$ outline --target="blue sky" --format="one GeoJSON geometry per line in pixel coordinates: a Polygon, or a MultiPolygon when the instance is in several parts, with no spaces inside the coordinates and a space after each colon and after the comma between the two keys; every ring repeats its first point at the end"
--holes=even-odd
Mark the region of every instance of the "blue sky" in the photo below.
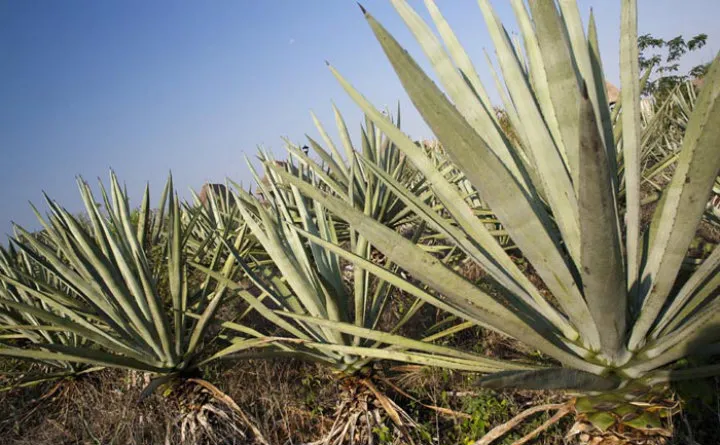
{"type": "MultiPolygon", "coordinates": [[[[27,201],[42,204],[42,189],[72,212],[81,209],[74,178],[78,174],[90,181],[107,180],[110,167],[124,180],[132,197],[137,199],[147,180],[157,195],[171,169],[182,196],[189,197],[188,188],[198,189],[205,181],[222,182],[226,176],[246,184],[250,181],[242,155],[253,156],[260,143],[282,157],[282,136],[301,143],[305,133],[317,136],[308,110],[313,110],[328,127],[334,126],[330,101],[337,103],[355,135],[361,116],[329,72],[323,60],[328,60],[377,106],[401,104],[405,130],[418,140],[430,134],[413,109],[353,0],[249,0],[192,2],[124,0],[1,0],[0,7],[0,161],[3,167],[0,177],[0,234],[11,232],[10,220],[32,229],[37,226],[27,201]]],[[[720,48],[716,19],[720,11],[718,0],[690,0],[680,4],[675,0],[640,0],[640,32],[667,38],[704,32],[709,34],[708,45],[687,62],[709,61],[720,48]]],[[[474,59],[488,87],[493,84],[484,66],[483,48],[492,47],[479,8],[473,0],[439,0],[439,6],[474,59]]],[[[620,0],[580,0],[580,7],[585,17],[593,6],[598,24],[605,67],[610,80],[616,82],[620,0]]],[[[364,5],[425,65],[425,61],[401,20],[386,0],[365,0],[364,5]]],[[[494,0],[494,6],[510,31],[516,27],[507,0],[494,0]]],[[[426,16],[421,1],[410,2],[426,16]]]]}

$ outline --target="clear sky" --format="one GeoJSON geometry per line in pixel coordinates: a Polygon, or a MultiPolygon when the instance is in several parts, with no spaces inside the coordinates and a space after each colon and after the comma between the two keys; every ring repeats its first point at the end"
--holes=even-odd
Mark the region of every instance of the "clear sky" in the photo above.
{"type": "MultiPolygon", "coordinates": [[[[0,234],[9,233],[11,219],[31,229],[37,226],[27,201],[41,204],[43,189],[72,212],[81,209],[74,178],[77,174],[93,182],[99,177],[106,181],[111,167],[126,184],[136,204],[146,180],[157,195],[170,169],[183,197],[206,182],[223,182],[226,176],[248,185],[250,180],[242,155],[254,156],[258,143],[270,149],[279,157],[283,155],[282,135],[300,143],[306,133],[318,138],[308,111],[312,109],[329,128],[334,126],[330,101],[336,102],[354,131],[362,118],[322,62],[328,60],[379,107],[401,103],[405,130],[418,140],[430,134],[412,107],[353,0],[229,0],[182,2],[167,0],[0,0],[0,234]]],[[[640,32],[667,38],[704,32],[709,34],[708,44],[690,62],[709,61],[720,47],[717,26],[720,4],[717,0],[640,0],[640,32]]],[[[483,48],[492,48],[479,8],[473,0],[438,0],[441,9],[474,59],[489,89],[493,85],[484,65],[483,48]]],[[[601,39],[601,50],[609,80],[616,82],[620,0],[580,0],[581,11],[586,15],[594,7],[601,39]]],[[[365,0],[364,4],[422,63],[426,63],[405,26],[387,0],[365,0]]],[[[511,9],[506,0],[492,1],[509,30],[515,30],[511,9]]],[[[427,16],[421,1],[411,1],[415,8],[427,16]]]]}

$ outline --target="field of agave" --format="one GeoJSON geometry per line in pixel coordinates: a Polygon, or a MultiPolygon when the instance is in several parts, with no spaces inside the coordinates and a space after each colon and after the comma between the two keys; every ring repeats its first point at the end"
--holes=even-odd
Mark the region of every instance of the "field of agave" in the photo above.
{"type": "Polygon", "coordinates": [[[594,19],[585,30],[575,0],[512,2],[522,40],[512,41],[487,0],[478,1],[494,44],[500,73],[494,73],[503,107],[498,113],[472,62],[433,0],[425,1],[437,33],[403,0],[391,1],[429,59],[438,85],[368,11],[362,12],[413,103],[438,140],[419,144],[401,130],[401,114],[379,111],[333,67],[329,69],[365,115],[360,141],[352,141],[341,113],[334,109],[340,142],[331,140],[323,124],[313,116],[321,141],[309,138],[306,150],[286,140],[287,155],[280,162],[261,150],[253,191],[231,181],[223,191],[181,203],[170,177],[158,203],[151,203],[148,189],[140,206],[132,211],[126,192],[115,176],[95,194],[84,180],[77,181],[86,211],[80,218],[47,197],[48,215],[37,214],[43,229],[32,233],[17,226],[9,246],[0,250],[0,384],[10,393],[51,385],[53,391],[115,371],[142,382],[141,400],[157,393],[193,400],[199,390],[216,404],[190,403],[176,426],[183,430],[193,421],[225,435],[186,442],[272,443],[246,405],[263,397],[263,388],[248,384],[242,402],[221,391],[223,370],[280,360],[314,364],[339,385],[333,410],[313,415],[332,419],[314,438],[315,443],[439,443],[414,413],[421,411],[475,422],[478,417],[418,397],[414,389],[438,369],[469,380],[471,389],[536,391],[555,403],[533,406],[474,437],[455,437],[456,443],[531,443],[562,420],[563,435],[587,443],[669,443],[674,416],[687,401],[678,395],[677,385],[720,375],[719,352],[720,228],[715,204],[720,190],[720,63],[715,59],[699,89],[683,83],[660,103],[640,96],[649,73],[638,72],[637,2],[623,0],[620,36],[621,97],[609,106],[594,19]],[[520,424],[542,411],[542,421],[512,436],[520,424]],[[497,338],[507,351],[489,345],[487,338],[497,338]]]}

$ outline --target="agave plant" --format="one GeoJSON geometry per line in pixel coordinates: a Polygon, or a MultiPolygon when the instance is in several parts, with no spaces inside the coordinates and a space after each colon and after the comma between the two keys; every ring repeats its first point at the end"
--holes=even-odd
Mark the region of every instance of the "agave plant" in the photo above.
{"type": "MultiPolygon", "coordinates": [[[[377,180],[375,171],[380,171],[397,184],[401,184],[427,205],[434,205],[430,185],[413,172],[404,173],[406,160],[388,138],[378,131],[368,118],[362,132],[362,152],[352,145],[342,115],[334,108],[336,119],[348,160],[344,160],[318,120],[313,116],[317,127],[327,145],[331,147],[329,152],[308,136],[309,141],[323,162],[319,164],[295,145],[286,140],[290,159],[279,163],[266,151],[261,150],[259,156],[265,173],[262,178],[252,165],[248,164],[258,186],[259,199],[236,184],[233,207],[239,210],[241,220],[270,260],[263,261],[225,242],[219,226],[217,232],[237,261],[237,266],[219,273],[198,264],[199,269],[235,290],[255,310],[297,341],[282,345],[285,353],[323,362],[335,366],[342,374],[351,375],[374,359],[384,359],[395,354],[378,347],[377,339],[351,333],[347,336],[306,322],[308,318],[352,324],[357,331],[369,335],[389,317],[390,299],[394,289],[385,281],[351,264],[343,264],[338,256],[324,247],[342,245],[363,261],[383,264],[385,269],[396,271],[397,266],[378,256],[372,245],[319,203],[300,193],[298,188],[281,178],[276,169],[319,190],[324,190],[361,212],[367,217],[399,232],[417,218],[386,181],[377,180]],[[310,244],[304,238],[318,240],[310,244]]],[[[391,333],[398,332],[425,303],[416,298],[392,325],[391,333]]],[[[420,222],[411,233],[399,234],[426,251],[439,252],[422,240],[427,227],[420,222]]],[[[468,193],[452,166],[445,161],[441,168],[459,193],[468,193]]],[[[399,130],[399,112],[396,119],[385,112],[394,129],[399,130]]],[[[231,345],[218,354],[227,354],[236,347],[231,345]]],[[[438,350],[427,344],[413,342],[418,346],[438,350]]],[[[447,333],[441,332],[433,337],[440,338],[447,333]]],[[[279,338],[274,347],[282,343],[279,338]]]]}
{"type": "MultiPolygon", "coordinates": [[[[258,185],[257,197],[236,184],[235,205],[249,232],[269,258],[270,262],[258,261],[258,257],[239,251],[237,246],[223,241],[237,261],[236,265],[218,272],[200,263],[194,266],[228,288],[270,324],[253,323],[244,311],[232,322],[226,322],[228,346],[216,355],[233,359],[239,349],[243,358],[290,356],[331,366],[350,390],[345,401],[339,405],[334,426],[325,438],[326,443],[340,443],[358,432],[372,431],[380,416],[361,411],[373,408],[357,401],[358,393],[379,401],[384,411],[407,437],[406,427],[414,423],[396,404],[377,388],[372,362],[390,358],[417,363],[434,364],[432,354],[441,351],[458,360],[460,369],[478,370],[476,363],[467,358],[483,361],[480,356],[407,339],[396,334],[423,305],[424,301],[416,299],[407,302],[403,309],[391,305],[397,291],[388,282],[342,260],[339,256],[317,243],[309,243],[304,237],[312,237],[330,245],[344,245],[358,257],[393,271],[398,269],[385,258],[377,257],[377,252],[367,240],[327,211],[323,205],[300,194],[298,189],[280,178],[271,166],[281,169],[288,175],[334,195],[369,218],[401,231],[411,213],[384,182],[376,180],[372,169],[379,169],[429,202],[431,196],[424,181],[413,181],[414,175],[403,175],[404,162],[384,136],[375,134],[370,125],[372,137],[365,136],[366,145],[363,155],[347,144],[348,163],[340,158],[328,172],[326,165],[334,159],[317,143],[310,141],[326,166],[318,163],[296,146],[288,143],[289,160],[277,163],[267,152],[259,152],[265,173],[262,178],[249,164],[258,185]],[[404,345],[405,353],[395,346],[385,346],[372,334],[381,327],[391,332],[387,334],[404,345]],[[341,332],[323,325],[322,321],[349,326],[349,331],[341,332]],[[232,329],[242,333],[243,337],[235,340],[231,334],[232,329]],[[247,352],[248,344],[265,350],[247,352]],[[355,422],[370,422],[358,429],[355,422]]],[[[424,250],[433,250],[419,238],[426,234],[421,223],[417,230],[403,235],[424,250]]],[[[433,338],[440,338],[452,331],[438,332],[433,338]]],[[[342,135],[343,119],[336,111],[342,135]]]]}
{"type": "Polygon", "coordinates": [[[194,261],[205,263],[212,269],[220,262],[222,253],[228,255],[223,240],[237,239],[237,252],[244,258],[252,257],[260,261],[268,255],[262,250],[257,241],[250,233],[247,225],[242,218],[239,210],[235,203],[235,197],[227,185],[225,191],[219,194],[211,189],[206,197],[206,203],[203,205],[197,195],[193,192],[194,205],[186,204],[184,214],[188,220],[188,225],[193,228],[187,235],[187,255],[194,261]],[[190,220],[195,220],[194,224],[190,224],[190,220]],[[215,265],[208,263],[213,261],[215,265]]]}
{"type": "Polygon", "coordinates": [[[657,104],[653,97],[646,99],[646,106],[641,107],[641,121],[643,128],[641,139],[642,148],[641,157],[642,163],[643,181],[659,191],[663,190],[661,186],[669,182],[672,175],[666,170],[677,160],[689,119],[697,99],[696,92],[692,84],[688,82],[677,86],[667,97],[664,103],[657,104]]]}
{"type": "MultiPolygon", "coordinates": [[[[15,304],[24,304],[34,308],[47,309],[47,305],[33,298],[31,293],[50,289],[63,289],[63,283],[43,269],[34,267],[26,252],[18,252],[11,246],[7,250],[0,247],[0,274],[14,280],[16,284],[0,281],[0,301],[10,301],[15,304]]],[[[0,302],[0,344],[7,346],[26,344],[40,345],[47,343],[78,347],[82,347],[87,344],[86,340],[66,331],[61,327],[48,325],[32,313],[17,309],[17,306],[4,305],[0,302]]],[[[21,372],[18,376],[8,374],[9,382],[2,390],[23,386],[28,386],[42,382],[94,371],[100,368],[64,361],[48,360],[43,362],[39,372],[21,372]]]]}
{"type": "MultiPolygon", "coordinates": [[[[410,213],[401,200],[388,191],[384,183],[374,180],[372,175],[368,176],[363,165],[357,163],[355,152],[361,153],[397,180],[418,194],[427,197],[430,193],[427,185],[414,169],[409,168],[406,159],[389,138],[376,128],[375,124],[366,117],[364,126],[360,126],[361,140],[359,144],[353,145],[344,117],[333,104],[333,110],[338,131],[340,135],[345,158],[341,154],[336,145],[318,118],[311,112],[314,124],[327,148],[306,134],[310,146],[306,153],[299,147],[286,139],[286,148],[291,159],[295,159],[300,165],[312,171],[320,183],[341,196],[352,196],[352,202],[360,208],[366,209],[373,218],[393,228],[408,227],[413,223],[407,219],[410,213]],[[310,148],[320,159],[320,164],[311,158],[310,148]]],[[[394,117],[386,111],[390,120],[399,128],[401,124],[399,107],[394,117]]],[[[260,157],[264,163],[270,161],[266,153],[260,157]]],[[[340,238],[345,238],[345,234],[340,234],[340,238]]]]}
{"type": "MultiPolygon", "coordinates": [[[[664,188],[670,181],[677,161],[680,155],[680,151],[691,113],[697,100],[697,88],[689,81],[678,85],[667,94],[663,103],[657,103],[654,97],[643,99],[641,109],[641,120],[642,130],[641,143],[642,147],[641,156],[642,188],[647,192],[643,194],[641,205],[653,204],[658,201],[664,188]]],[[[718,227],[717,195],[720,190],[720,176],[715,181],[712,198],[708,203],[704,217],[705,221],[718,227]]],[[[621,135],[621,125],[616,125],[616,141],[621,135]]],[[[621,187],[621,194],[625,191],[621,187]]],[[[619,119],[614,122],[619,123],[619,119]]]]}
{"type": "MultiPolygon", "coordinates": [[[[435,166],[435,168],[445,173],[446,179],[457,187],[464,194],[465,199],[472,208],[475,215],[481,218],[491,232],[506,250],[510,250],[515,247],[506,232],[489,207],[479,196],[477,191],[472,184],[465,176],[463,172],[456,167],[442,148],[438,141],[427,141],[423,143],[423,147],[435,166]]],[[[436,199],[431,194],[431,200],[430,204],[437,210],[442,211],[444,207],[442,203],[436,199]]],[[[507,134],[508,128],[502,130],[507,134]]],[[[503,115],[498,112],[498,116],[503,115]]]]}
{"type": "MultiPolygon", "coordinates": [[[[241,354],[242,358],[273,358],[289,356],[330,365],[341,379],[354,383],[344,403],[339,404],[334,425],[325,438],[325,443],[342,443],[348,435],[355,438],[356,430],[363,434],[382,422],[380,413],[369,416],[367,404],[364,413],[356,412],[363,404],[354,399],[357,393],[374,393],[401,431],[410,420],[391,400],[379,393],[372,382],[364,378],[354,379],[370,360],[356,352],[374,348],[373,342],[360,336],[351,337],[307,322],[304,318],[309,316],[336,321],[353,322],[362,327],[375,327],[385,313],[392,288],[382,281],[374,280],[361,270],[356,274],[352,294],[345,284],[345,272],[337,256],[317,246],[309,247],[293,228],[296,224],[312,233],[339,244],[336,227],[324,208],[302,197],[296,191],[283,189],[270,171],[263,181],[259,181],[264,199],[260,200],[239,187],[235,202],[245,225],[270,258],[268,263],[240,251],[237,244],[233,245],[219,236],[236,263],[219,271],[196,263],[195,268],[211,276],[247,303],[248,309],[223,324],[229,345],[207,360],[236,357],[236,353],[252,347],[269,349],[241,354]],[[249,316],[251,311],[263,317],[267,323],[253,323],[249,316]],[[242,334],[240,338],[233,337],[232,330],[242,334]]],[[[316,176],[306,169],[301,172],[293,164],[285,164],[287,169],[315,178],[315,186],[321,186],[316,176]]],[[[362,253],[370,255],[370,247],[366,245],[362,253]]],[[[352,236],[351,246],[357,247],[356,237],[352,236]]],[[[399,325],[407,321],[407,316],[399,325]]]]}
{"type": "MultiPolygon", "coordinates": [[[[257,181],[264,195],[272,198],[262,201],[238,186],[235,203],[249,231],[266,253],[271,261],[259,261],[220,238],[236,261],[235,266],[219,272],[198,264],[197,268],[233,290],[274,327],[283,330],[283,340],[294,339],[298,341],[268,342],[267,346],[279,346],[286,354],[330,364],[345,374],[353,374],[369,361],[353,353],[352,349],[370,347],[373,342],[358,336],[348,337],[307,323],[303,318],[308,316],[356,324],[360,328],[371,329],[377,326],[387,310],[392,287],[362,271],[354,276],[352,293],[346,285],[348,271],[341,265],[338,256],[316,245],[310,245],[298,234],[297,230],[317,236],[332,244],[341,244],[335,222],[322,206],[302,196],[292,188],[287,188],[273,171],[268,169],[264,180],[257,181]]],[[[322,188],[321,179],[311,170],[288,163],[284,168],[322,188]]],[[[356,254],[370,260],[371,248],[363,239],[350,234],[349,246],[356,254]]],[[[398,330],[420,307],[416,302],[396,326],[398,330]]],[[[237,351],[237,344],[232,344],[217,354],[224,355],[237,351]]],[[[283,355],[282,351],[272,351],[269,356],[283,355]]],[[[266,332],[262,337],[272,339],[272,332],[266,332]]]]}
{"type": "Polygon", "coordinates": [[[102,195],[107,213],[102,213],[87,183],[78,178],[78,185],[90,223],[85,225],[54,201],[47,197],[50,214],[46,220],[36,211],[44,230],[38,234],[16,226],[16,237],[11,240],[17,252],[15,261],[7,254],[0,268],[0,310],[4,314],[0,328],[10,328],[20,336],[15,343],[0,346],[0,355],[53,363],[78,363],[93,366],[124,368],[170,376],[186,373],[196,368],[206,331],[223,298],[224,287],[210,288],[206,282],[194,288],[189,287],[184,245],[193,223],[183,224],[180,204],[169,179],[157,211],[152,212],[147,187],[136,224],[132,224],[128,198],[112,173],[110,194],[102,187],[102,195]]]}
{"type": "MultiPolygon", "coordinates": [[[[523,52],[513,45],[488,0],[478,1],[493,41],[504,84],[503,101],[520,143],[509,140],[501,131],[488,96],[468,56],[433,0],[425,1],[440,38],[404,0],[392,0],[395,7],[429,58],[445,95],[385,28],[363,9],[366,18],[413,103],[457,167],[478,191],[542,281],[541,287],[532,284],[473,212],[465,199],[411,141],[334,69],[330,68],[348,94],[427,179],[451,222],[371,163],[362,162],[422,219],[485,269],[503,292],[490,295],[411,242],[341,199],[277,168],[279,177],[332,212],[414,278],[409,281],[317,236],[303,236],[404,290],[459,317],[517,339],[552,359],[557,365],[537,363],[529,370],[491,369],[499,363],[476,362],[488,375],[481,382],[490,387],[573,390],[586,394],[646,395],[655,384],[719,374],[720,365],[708,365],[679,369],[683,358],[717,352],[717,317],[720,253],[718,249],[689,277],[679,275],[680,267],[703,213],[720,166],[720,63],[715,59],[691,113],[671,182],[665,188],[649,229],[642,234],[640,225],[641,139],[640,83],[637,41],[637,6],[634,0],[622,0],[621,40],[622,136],[615,142],[593,15],[586,34],[573,0],[550,1],[530,0],[529,12],[522,0],[512,0],[524,45],[523,52]],[[622,172],[618,167],[618,153],[624,159],[622,172]]],[[[621,408],[620,398],[602,408],[590,397],[577,404],[587,408],[598,426],[607,427],[618,419],[634,427],[647,427],[651,415],[621,408]]],[[[355,329],[347,324],[317,320],[316,324],[345,333],[355,329]]],[[[442,366],[457,367],[457,360],[449,358],[442,366]]],[[[501,361],[500,368],[518,366],[515,362],[501,361]]],[[[387,337],[385,343],[399,345],[395,338],[387,337]]]]}

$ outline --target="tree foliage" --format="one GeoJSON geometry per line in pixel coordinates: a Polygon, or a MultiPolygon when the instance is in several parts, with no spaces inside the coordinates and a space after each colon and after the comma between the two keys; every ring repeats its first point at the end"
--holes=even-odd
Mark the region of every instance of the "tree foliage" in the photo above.
{"type": "Polygon", "coordinates": [[[658,38],[649,34],[645,34],[638,37],[638,45],[640,53],[639,61],[641,72],[652,68],[655,73],[655,78],[647,82],[643,94],[663,95],[671,91],[677,85],[690,79],[703,77],[709,67],[709,63],[703,63],[695,66],[686,73],[680,72],[680,61],[684,56],[705,46],[707,42],[707,34],[701,33],[687,40],[681,35],[669,40],[658,38]]]}

